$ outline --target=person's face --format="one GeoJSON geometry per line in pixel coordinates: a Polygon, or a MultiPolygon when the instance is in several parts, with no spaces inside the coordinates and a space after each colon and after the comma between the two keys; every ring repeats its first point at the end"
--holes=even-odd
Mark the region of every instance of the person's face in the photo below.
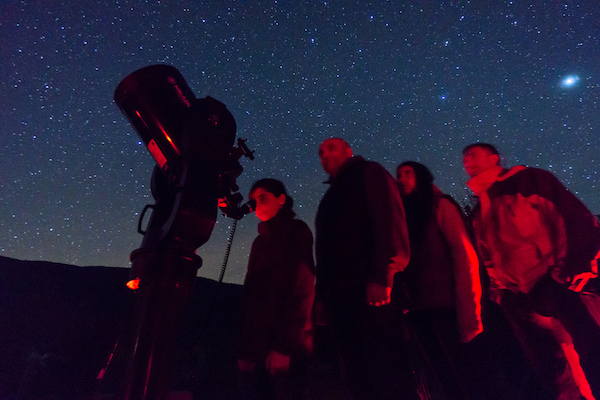
{"type": "Polygon", "coordinates": [[[275,196],[274,194],[267,191],[263,188],[257,188],[252,194],[250,198],[256,202],[255,213],[258,218],[262,221],[267,221],[273,218],[283,206],[286,200],[286,195],[282,194],[279,196],[275,196]]]}
{"type": "Polygon", "coordinates": [[[319,155],[323,169],[327,173],[335,177],[341,166],[348,158],[352,157],[352,150],[342,141],[338,139],[329,139],[322,143],[319,149],[319,155]]]}
{"type": "Polygon", "coordinates": [[[400,184],[400,188],[402,195],[406,196],[411,194],[416,188],[416,177],[414,169],[410,166],[406,165],[400,168],[397,173],[397,179],[400,184]]]}
{"type": "Polygon", "coordinates": [[[463,164],[468,175],[472,178],[498,165],[499,157],[497,154],[492,154],[489,150],[477,146],[470,149],[465,153],[463,155],[463,164]]]}

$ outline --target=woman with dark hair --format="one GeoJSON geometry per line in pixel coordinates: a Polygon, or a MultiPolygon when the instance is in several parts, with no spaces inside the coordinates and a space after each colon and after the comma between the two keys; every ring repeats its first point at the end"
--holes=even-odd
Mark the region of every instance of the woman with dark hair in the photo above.
{"type": "Polygon", "coordinates": [[[258,226],[259,235],[252,244],[244,287],[238,364],[241,379],[240,396],[245,399],[306,399],[307,385],[307,359],[313,349],[311,315],[314,297],[314,281],[313,238],[309,227],[302,221],[294,218],[293,201],[280,181],[273,179],[261,179],[252,186],[249,197],[255,204],[255,214],[261,221],[258,226]]]}
{"type": "Polygon", "coordinates": [[[399,165],[397,169],[397,178],[406,214],[411,250],[411,259],[404,272],[396,275],[394,301],[406,315],[407,320],[435,377],[448,399],[469,399],[461,358],[460,343],[467,343],[482,332],[481,311],[481,288],[478,259],[465,228],[460,207],[451,197],[442,193],[433,183],[434,177],[426,166],[409,160],[399,165]]]}

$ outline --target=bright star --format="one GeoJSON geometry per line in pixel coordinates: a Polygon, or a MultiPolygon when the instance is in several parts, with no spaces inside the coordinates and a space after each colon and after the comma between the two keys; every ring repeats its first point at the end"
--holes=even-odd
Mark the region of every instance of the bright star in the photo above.
{"type": "Polygon", "coordinates": [[[575,86],[579,81],[579,76],[575,75],[569,75],[562,79],[561,86],[564,88],[569,88],[575,86]]]}

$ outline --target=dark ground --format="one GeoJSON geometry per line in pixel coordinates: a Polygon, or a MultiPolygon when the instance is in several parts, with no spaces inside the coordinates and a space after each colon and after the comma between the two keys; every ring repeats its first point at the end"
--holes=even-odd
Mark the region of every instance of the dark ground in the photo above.
{"type": "MultiPolygon", "coordinates": [[[[83,267],[45,262],[21,261],[0,256],[0,400],[50,400],[89,399],[111,399],[122,367],[113,359],[103,380],[96,379],[100,371],[105,367],[115,344],[132,314],[134,293],[125,287],[130,269],[99,267],[83,267]]],[[[235,336],[242,289],[240,285],[224,284],[198,277],[194,291],[185,312],[179,339],[179,347],[173,381],[172,390],[181,394],[180,398],[199,400],[230,400],[235,398],[236,382],[235,336]]],[[[486,313],[488,333],[477,338],[470,349],[479,355],[472,361],[480,400],[522,400],[539,399],[530,372],[524,365],[523,357],[501,319],[493,308],[486,313]]],[[[349,400],[340,372],[334,347],[321,336],[321,346],[311,371],[311,400],[349,400]]],[[[433,391],[428,399],[439,399],[433,391]]]]}
{"type": "MultiPolygon", "coordinates": [[[[99,267],[83,267],[45,262],[21,261],[0,256],[0,400],[45,399],[89,399],[95,394],[113,393],[121,366],[113,359],[102,382],[96,378],[105,365],[133,310],[134,293],[125,287],[130,269],[99,267]]],[[[241,299],[241,286],[197,278],[195,288],[184,315],[179,341],[179,349],[173,382],[173,391],[192,393],[194,400],[211,399],[234,399],[236,377],[235,360],[235,348],[236,320],[241,299]]],[[[347,399],[337,368],[327,361],[315,364],[314,399],[347,399]]]]}

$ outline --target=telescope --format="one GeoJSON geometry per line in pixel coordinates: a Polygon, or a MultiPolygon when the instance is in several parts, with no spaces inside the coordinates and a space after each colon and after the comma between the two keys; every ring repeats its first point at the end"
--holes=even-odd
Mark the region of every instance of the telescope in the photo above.
{"type": "Polygon", "coordinates": [[[224,104],[210,97],[197,99],[180,72],[172,65],[152,65],[136,71],[126,77],[117,87],[114,96],[115,102],[128,119],[156,162],[151,179],[151,191],[156,203],[143,208],[138,224],[138,231],[144,235],[141,246],[130,255],[132,266],[129,286],[136,289],[136,303],[132,323],[124,338],[120,351],[126,362],[116,399],[165,399],[169,393],[177,337],[183,309],[192,291],[198,270],[203,262],[195,251],[208,241],[216,222],[219,206],[225,215],[238,219],[251,210],[247,205],[241,205],[243,197],[239,194],[236,179],[244,171],[238,160],[243,156],[253,159],[253,154],[242,139],[238,139],[236,147],[236,121],[224,104]],[[151,213],[146,229],[142,229],[142,222],[148,209],[151,213]]]}

